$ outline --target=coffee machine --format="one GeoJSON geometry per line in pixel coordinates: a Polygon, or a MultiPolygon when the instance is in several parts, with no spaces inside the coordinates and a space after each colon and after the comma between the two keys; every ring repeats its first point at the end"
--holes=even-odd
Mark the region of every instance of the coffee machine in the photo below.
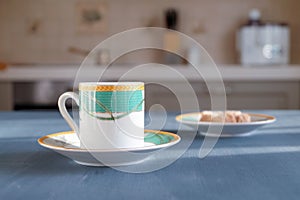
{"type": "Polygon", "coordinates": [[[237,34],[237,48],[239,52],[240,56],[240,60],[241,64],[246,66],[257,65],[283,65],[289,63],[290,39],[290,31],[288,25],[284,23],[270,22],[262,22],[260,19],[260,12],[254,8],[249,14],[249,19],[248,23],[242,26],[239,30],[237,34]]]}

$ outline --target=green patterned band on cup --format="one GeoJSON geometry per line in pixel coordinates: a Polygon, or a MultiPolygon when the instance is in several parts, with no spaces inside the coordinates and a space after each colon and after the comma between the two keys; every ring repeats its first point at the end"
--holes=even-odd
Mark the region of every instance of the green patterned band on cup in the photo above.
{"type": "Polygon", "coordinates": [[[125,113],[141,111],[143,110],[144,103],[144,99],[143,90],[137,90],[133,91],[80,91],[80,108],[90,113],[125,113]]]}

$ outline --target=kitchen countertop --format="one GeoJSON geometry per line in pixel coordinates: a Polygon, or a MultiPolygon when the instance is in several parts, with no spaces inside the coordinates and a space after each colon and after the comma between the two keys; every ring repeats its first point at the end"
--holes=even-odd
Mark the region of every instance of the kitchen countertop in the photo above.
{"type": "MultiPolygon", "coordinates": [[[[224,81],[300,81],[300,65],[278,66],[264,66],[244,67],[237,65],[222,65],[218,67],[224,81]]],[[[73,81],[75,78],[80,65],[10,65],[4,70],[0,70],[0,81],[5,82],[28,81],[50,80],[55,81],[73,81]]],[[[130,73],[126,78],[126,80],[133,80],[156,81],[160,80],[171,81],[178,81],[178,77],[171,75],[168,70],[160,66],[155,66],[144,70],[143,73],[137,72],[130,73]]],[[[109,80],[116,80],[133,67],[130,65],[119,65],[110,68],[106,71],[104,81],[109,80]]],[[[203,80],[199,74],[195,72],[191,66],[183,65],[171,65],[172,68],[177,71],[189,80],[192,81],[196,81],[203,80]]],[[[103,72],[104,66],[90,66],[88,70],[81,71],[81,77],[85,80],[99,80],[98,77],[101,72],[103,72]]],[[[209,68],[204,68],[200,70],[208,80],[214,80],[215,74],[209,74],[209,68]]]]}
{"type": "MultiPolygon", "coordinates": [[[[108,167],[87,167],[79,165],[69,159],[38,145],[37,138],[55,132],[68,130],[69,128],[58,112],[0,112],[0,199],[50,199],[133,199],[226,199],[242,199],[246,200],[261,199],[281,199],[298,200],[300,195],[300,129],[299,125],[300,117],[300,110],[280,111],[270,110],[272,111],[255,111],[275,116],[277,121],[258,130],[254,136],[220,139],[210,155],[203,159],[198,159],[198,151],[203,140],[203,136],[197,136],[188,150],[175,162],[169,166],[160,170],[148,173],[140,174],[124,173],[108,167]]],[[[175,114],[169,113],[165,129],[176,132],[178,125],[174,119],[175,114]]],[[[187,127],[185,134],[190,135],[187,127]]],[[[151,128],[156,128],[154,124],[151,128]]]]}

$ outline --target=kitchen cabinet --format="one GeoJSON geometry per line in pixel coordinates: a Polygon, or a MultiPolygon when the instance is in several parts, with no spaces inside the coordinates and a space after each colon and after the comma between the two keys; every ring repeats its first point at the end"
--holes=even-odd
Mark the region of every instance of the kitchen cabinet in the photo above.
{"type": "Polygon", "coordinates": [[[299,82],[258,82],[252,83],[248,82],[244,83],[242,82],[240,83],[229,83],[227,84],[231,91],[227,93],[228,107],[230,109],[299,109],[299,82]]]}
{"type": "Polygon", "coordinates": [[[0,82],[0,90],[1,94],[0,103],[0,111],[8,111],[13,109],[14,107],[13,87],[13,86],[14,85],[9,82],[0,82]]]}
{"type": "MultiPolygon", "coordinates": [[[[225,84],[227,99],[228,109],[300,109],[300,65],[278,66],[260,66],[244,67],[237,65],[224,65],[218,67],[225,84]]],[[[13,87],[17,83],[30,84],[34,82],[43,82],[68,83],[72,86],[77,74],[79,66],[73,65],[49,65],[17,66],[11,65],[0,72],[0,89],[1,93],[0,104],[0,110],[9,110],[13,109],[14,104],[21,100],[14,94],[18,91],[13,87]]],[[[180,109],[176,96],[166,88],[160,87],[154,83],[160,83],[163,81],[172,84],[172,87],[176,88],[184,103],[187,107],[183,110],[195,111],[192,98],[189,93],[185,90],[183,82],[178,81],[178,77],[173,76],[159,66],[146,68],[144,72],[133,71],[127,75],[123,81],[143,81],[147,83],[153,83],[146,86],[146,110],[155,104],[161,104],[166,110],[175,111],[179,111],[180,109]]],[[[210,94],[203,79],[196,73],[191,66],[183,65],[171,65],[171,67],[186,78],[191,84],[195,91],[201,109],[210,109],[210,94]]],[[[133,65],[117,65],[106,70],[104,78],[100,81],[117,81],[126,73],[132,69],[133,65]]],[[[104,66],[89,66],[88,70],[80,71],[81,81],[95,81],[99,74],[104,68],[104,66]]],[[[217,88],[213,88],[212,92],[217,97],[220,93],[217,88]]],[[[51,94],[52,102],[55,106],[57,97],[51,94]]],[[[213,83],[214,79],[213,75],[205,78],[213,83]]],[[[201,68],[200,71],[205,72],[209,71],[209,68],[201,68]]],[[[57,90],[64,88],[60,86],[56,86],[57,90]]],[[[45,99],[50,101],[50,98],[45,99]]]]}
{"type": "MultiPolygon", "coordinates": [[[[246,109],[299,109],[299,95],[300,89],[298,81],[270,82],[266,82],[262,81],[258,82],[245,82],[241,81],[237,82],[232,82],[228,81],[224,83],[227,99],[227,109],[239,109],[237,110],[246,109]]],[[[155,104],[161,104],[167,111],[179,111],[180,109],[179,103],[176,95],[166,88],[150,85],[146,90],[146,96],[147,100],[146,105],[146,109],[148,109],[155,104]]],[[[191,82],[191,85],[195,91],[199,104],[200,110],[207,110],[211,108],[211,103],[210,94],[204,82],[191,82]]],[[[191,101],[191,97],[190,93],[185,91],[183,83],[177,82],[172,82],[172,87],[176,87],[180,92],[176,93],[181,96],[181,101],[186,107],[184,111],[191,111],[195,110],[191,101]]],[[[217,99],[221,94],[218,88],[213,88],[212,92],[217,99]]]]}

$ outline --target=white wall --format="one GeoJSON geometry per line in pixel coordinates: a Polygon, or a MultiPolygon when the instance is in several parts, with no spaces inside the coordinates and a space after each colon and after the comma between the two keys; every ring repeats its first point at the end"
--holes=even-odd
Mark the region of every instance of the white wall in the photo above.
{"type": "MultiPolygon", "coordinates": [[[[197,39],[208,51],[216,61],[218,63],[237,63],[237,56],[235,52],[235,32],[239,26],[246,20],[249,9],[255,7],[261,9],[263,13],[263,17],[270,20],[279,20],[288,22],[291,27],[292,33],[292,47],[291,57],[292,63],[300,63],[300,57],[298,53],[300,49],[300,37],[296,36],[300,34],[300,16],[299,12],[300,4],[298,0],[114,0],[106,1],[108,8],[107,18],[108,24],[106,33],[90,34],[86,34],[78,33],[77,27],[76,4],[81,1],[76,0],[0,0],[0,61],[28,63],[79,63],[83,57],[68,52],[68,47],[75,46],[85,49],[90,49],[109,36],[115,33],[135,27],[139,27],[147,25],[149,20],[153,18],[155,26],[164,26],[164,19],[163,12],[166,8],[173,7],[177,8],[180,13],[179,30],[197,39]],[[36,33],[30,33],[29,27],[37,21],[39,27],[36,33]],[[197,34],[193,32],[194,28],[198,25],[201,33],[197,34]]],[[[93,2],[93,0],[86,0],[83,2],[93,2]]]]}

